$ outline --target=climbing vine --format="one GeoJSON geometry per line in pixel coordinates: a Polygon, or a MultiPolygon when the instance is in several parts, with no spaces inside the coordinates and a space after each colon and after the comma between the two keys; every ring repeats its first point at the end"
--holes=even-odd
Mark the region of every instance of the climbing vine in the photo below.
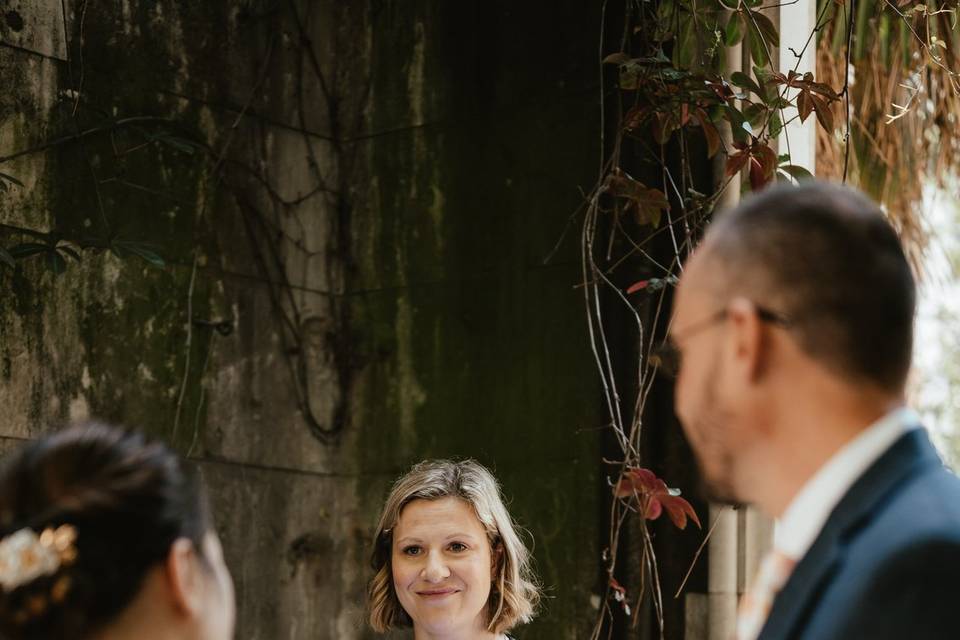
{"type": "MultiPolygon", "coordinates": [[[[907,160],[888,154],[878,160],[875,130],[923,117],[924,110],[940,118],[937,140],[956,141],[946,122],[954,118],[943,105],[954,105],[959,92],[956,7],[908,0],[822,0],[817,3],[815,26],[800,49],[790,48],[795,68],[777,68],[781,34],[775,23],[780,4],[753,0],[663,0],[655,3],[625,2],[615,16],[609,2],[603,4],[600,70],[603,81],[601,128],[605,136],[598,180],[583,202],[581,236],[582,290],[591,347],[600,377],[617,460],[608,461],[613,467],[609,538],[602,559],[606,581],[591,638],[605,637],[623,614],[637,627],[643,604],[650,605],[659,637],[665,637],[665,615],[655,548],[647,523],[666,511],[678,528],[700,523],[691,505],[646,467],[641,435],[658,365],[653,349],[665,336],[671,292],[712,214],[730,189],[757,191],[776,181],[796,182],[812,175],[792,161],[787,125],[815,119],[821,148],[828,147],[826,175],[859,183],[879,160],[890,170],[889,178],[875,171],[868,191],[889,195],[907,172],[917,176],[918,157],[937,157],[929,143],[910,144],[907,160]],[[886,101],[864,113],[850,106],[869,103],[874,76],[880,72],[867,51],[881,51],[893,78],[909,81],[910,98],[904,103],[892,102],[893,92],[882,93],[886,101]],[[615,364],[623,343],[612,344],[613,325],[627,318],[637,344],[633,372],[615,364]],[[641,540],[632,556],[621,549],[626,531],[635,531],[641,540]],[[819,73],[799,72],[802,57],[820,59],[819,73]],[[629,589],[621,577],[640,574],[629,589]],[[624,564],[639,559],[639,571],[624,564]],[[926,107],[918,96],[925,91],[929,97],[926,107]],[[881,125],[879,114],[894,112],[881,125]]],[[[910,214],[899,211],[892,216],[902,229],[920,226],[910,214]]],[[[955,168],[955,152],[938,154],[945,170],[955,168]]],[[[889,128],[883,138],[900,136],[900,129],[889,128]]],[[[907,242],[919,243],[916,233],[907,242]]]]}
{"type": "Polygon", "coordinates": [[[120,259],[137,258],[158,269],[183,268],[189,271],[186,331],[171,436],[175,442],[187,417],[187,390],[200,386],[189,442],[192,451],[204,400],[203,381],[214,338],[232,333],[235,317],[204,317],[193,310],[198,271],[223,275],[216,265],[208,264],[208,247],[200,247],[204,230],[239,231],[248,246],[256,279],[267,288],[277,324],[278,350],[286,362],[300,412],[311,433],[323,443],[335,443],[348,420],[346,399],[351,382],[351,333],[346,305],[340,303],[351,261],[350,228],[352,204],[348,194],[363,115],[342,110],[346,89],[363,94],[370,78],[343,78],[311,36],[316,30],[318,10],[309,3],[243,1],[233,14],[240,31],[264,20],[281,27],[261,44],[242,103],[231,108],[215,108],[200,98],[184,94],[169,95],[170,103],[148,105],[140,112],[116,105],[114,93],[102,91],[104,78],[90,68],[86,30],[106,16],[88,15],[88,1],[76,5],[60,100],[50,117],[58,134],[0,156],[0,193],[15,196],[28,191],[12,164],[32,157],[70,154],[71,172],[86,193],[93,193],[94,211],[84,213],[84,223],[51,215],[47,224],[32,226],[38,216],[5,215],[0,222],[0,273],[13,273],[15,278],[40,278],[46,269],[56,277],[89,255],[107,252],[120,259]],[[146,200],[166,203],[189,218],[196,247],[173,247],[142,217],[116,205],[133,192],[146,200]],[[292,133],[303,147],[302,167],[313,183],[289,196],[284,176],[269,175],[270,165],[259,160],[268,147],[269,126],[292,133]],[[293,96],[283,96],[295,121],[275,122],[257,108],[269,99],[269,79],[289,76],[293,96]],[[325,260],[326,281],[313,287],[291,281],[292,266],[314,259],[325,260]],[[320,219],[323,248],[305,242],[304,224],[315,230],[320,219]],[[316,378],[331,391],[322,395],[323,406],[317,405],[316,378]],[[194,332],[205,333],[204,348],[196,354],[194,332]],[[196,116],[197,108],[212,113],[202,124],[196,116]],[[327,129],[317,130],[316,120],[321,120],[327,129]],[[322,117],[308,119],[319,108],[322,117]],[[304,305],[307,297],[321,301],[304,305]]]}

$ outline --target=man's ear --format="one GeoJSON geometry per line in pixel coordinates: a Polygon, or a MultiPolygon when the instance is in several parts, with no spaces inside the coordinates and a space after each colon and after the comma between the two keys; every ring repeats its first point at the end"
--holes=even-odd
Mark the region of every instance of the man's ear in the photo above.
{"type": "Polygon", "coordinates": [[[754,382],[762,375],[764,367],[765,349],[762,322],[757,313],[755,304],[746,298],[738,297],[731,300],[727,308],[728,321],[731,328],[732,344],[734,366],[741,370],[747,380],[754,382]]]}
{"type": "Polygon", "coordinates": [[[179,538],[171,546],[165,562],[165,574],[175,609],[184,616],[195,617],[199,615],[203,605],[203,576],[197,551],[193,543],[188,538],[179,538]]]}

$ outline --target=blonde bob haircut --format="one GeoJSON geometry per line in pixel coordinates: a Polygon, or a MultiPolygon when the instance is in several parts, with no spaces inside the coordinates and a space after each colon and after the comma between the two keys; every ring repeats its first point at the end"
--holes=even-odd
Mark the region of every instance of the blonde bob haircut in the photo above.
{"type": "Polygon", "coordinates": [[[412,626],[412,621],[399,602],[394,588],[392,570],[392,532],[405,506],[415,500],[434,500],[449,497],[459,498],[470,504],[486,530],[491,549],[497,559],[487,608],[488,616],[487,629],[494,633],[503,633],[518,624],[531,621],[540,598],[540,590],[532,573],[530,554],[517,533],[517,529],[504,505],[497,481],[487,469],[475,461],[427,460],[416,465],[395,483],[386,501],[377,527],[372,563],[375,574],[368,587],[369,622],[374,631],[383,633],[395,628],[412,626]]]}

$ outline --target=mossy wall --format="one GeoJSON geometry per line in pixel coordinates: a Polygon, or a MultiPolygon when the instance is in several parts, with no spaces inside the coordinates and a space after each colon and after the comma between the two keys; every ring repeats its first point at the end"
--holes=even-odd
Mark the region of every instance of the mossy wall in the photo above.
{"type": "MultiPolygon", "coordinates": [[[[159,269],[138,258],[89,249],[58,276],[37,256],[0,269],[0,400],[4,441],[33,437],[71,420],[94,416],[142,428],[167,439],[199,464],[209,484],[238,596],[239,638],[370,638],[362,613],[370,539],[378,508],[391,481],[415,460],[438,456],[475,457],[497,471],[515,517],[531,532],[537,565],[548,596],[538,622],[518,632],[522,638],[584,638],[593,621],[603,522],[598,433],[603,417],[584,324],[575,227],[566,226],[598,168],[596,36],[600,10],[579,3],[447,2],[127,2],[66,4],[64,52],[0,45],[0,67],[9,87],[0,94],[0,156],[39,149],[0,163],[0,170],[23,182],[0,195],[0,224],[60,231],[68,238],[154,243],[167,264],[159,269]],[[550,261],[545,260],[566,230],[570,232],[550,261]]],[[[23,31],[56,25],[59,0],[44,11],[24,11],[23,31]]],[[[0,234],[2,247],[23,240],[9,229],[0,234]]],[[[0,41],[16,45],[8,26],[0,25],[0,41]]]]}

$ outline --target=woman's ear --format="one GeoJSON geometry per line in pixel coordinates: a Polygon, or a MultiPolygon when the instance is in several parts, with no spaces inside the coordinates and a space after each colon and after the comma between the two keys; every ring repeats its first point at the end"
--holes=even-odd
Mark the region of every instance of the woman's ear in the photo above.
{"type": "Polygon", "coordinates": [[[495,539],[491,545],[491,576],[495,582],[498,578],[503,565],[504,555],[503,544],[499,539],[495,539]]]}
{"type": "Polygon", "coordinates": [[[204,578],[197,551],[193,543],[188,538],[179,538],[171,546],[165,562],[165,574],[169,591],[175,608],[177,612],[187,617],[197,617],[203,609],[203,598],[204,578]]]}

